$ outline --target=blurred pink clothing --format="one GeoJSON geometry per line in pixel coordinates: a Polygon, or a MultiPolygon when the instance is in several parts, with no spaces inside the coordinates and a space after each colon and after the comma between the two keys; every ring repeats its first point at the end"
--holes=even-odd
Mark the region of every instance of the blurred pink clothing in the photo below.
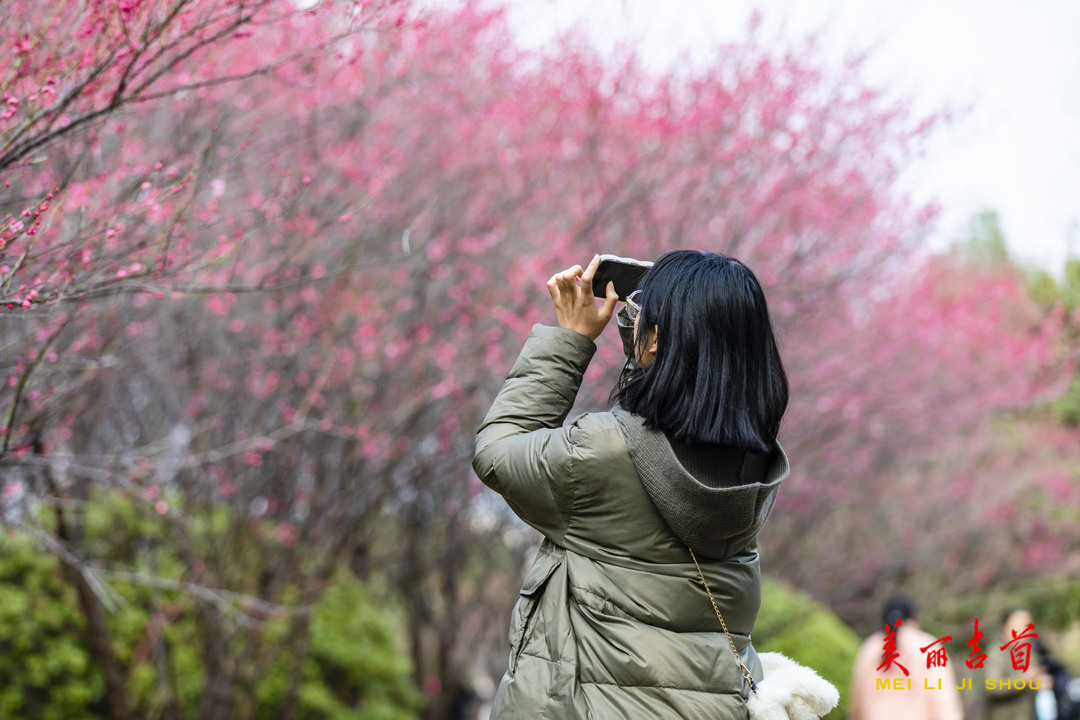
{"type": "Polygon", "coordinates": [[[925,654],[920,649],[935,643],[936,638],[918,628],[911,620],[902,623],[896,635],[896,650],[900,654],[887,673],[876,669],[883,664],[885,633],[876,633],[865,641],[856,658],[849,704],[849,720],[963,720],[963,711],[950,659],[947,666],[927,668],[927,654],[943,646],[937,643],[925,654]],[[893,689],[894,679],[901,679],[903,689],[893,689]],[[905,676],[895,662],[904,666],[911,675],[905,676]],[[889,689],[879,687],[879,681],[885,681],[889,689]],[[910,690],[906,685],[910,678],[910,690]]]}

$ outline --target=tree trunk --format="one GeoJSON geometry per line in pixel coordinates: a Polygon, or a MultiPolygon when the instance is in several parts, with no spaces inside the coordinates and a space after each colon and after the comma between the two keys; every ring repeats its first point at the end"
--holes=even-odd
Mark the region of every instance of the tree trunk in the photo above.
{"type": "MultiPolygon", "coordinates": [[[[79,601],[79,606],[86,621],[89,641],[96,661],[101,669],[105,685],[107,705],[113,720],[127,720],[133,717],[126,694],[127,674],[112,650],[110,633],[103,608],[92,588],[80,570],[66,562],[61,562],[65,580],[75,587],[79,601]]],[[[74,550],[73,534],[66,519],[62,505],[56,507],[57,536],[69,552],[74,550]]],[[[55,493],[56,487],[50,478],[49,482],[55,493]]]]}

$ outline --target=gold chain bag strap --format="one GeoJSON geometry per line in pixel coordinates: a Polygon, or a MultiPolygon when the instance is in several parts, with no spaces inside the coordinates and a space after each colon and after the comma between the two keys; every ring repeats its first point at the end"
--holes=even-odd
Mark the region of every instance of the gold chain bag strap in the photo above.
{"type": "Polygon", "coordinates": [[[757,686],[751,672],[744,663],[736,647],[716,602],[709,588],[693,550],[688,547],[692,558],[698,573],[706,590],[713,608],[720,622],[737,662],[741,668],[743,673],[743,677],[747,682],[751,691],[755,694],[757,693],[757,686]]]}

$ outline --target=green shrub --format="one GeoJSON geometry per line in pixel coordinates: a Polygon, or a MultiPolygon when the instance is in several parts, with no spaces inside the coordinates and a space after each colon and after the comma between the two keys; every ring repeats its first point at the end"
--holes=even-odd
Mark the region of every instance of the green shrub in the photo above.
{"type": "MultiPolygon", "coordinates": [[[[387,612],[372,605],[364,586],[344,570],[336,578],[313,612],[310,631],[310,648],[303,666],[303,682],[298,693],[298,717],[304,720],[408,720],[416,717],[423,704],[422,696],[412,683],[410,662],[397,648],[396,634],[399,622],[387,612]]],[[[288,663],[284,657],[260,683],[257,689],[261,718],[278,718],[276,710],[288,689],[288,663]]]]}
{"type": "MultiPolygon", "coordinates": [[[[0,538],[0,718],[32,718],[44,720],[92,720],[108,718],[101,672],[92,655],[76,593],[63,579],[58,558],[35,547],[26,535],[10,534],[0,538]]],[[[337,575],[312,610],[309,642],[302,663],[302,677],[296,700],[297,716],[305,720],[407,720],[418,717],[424,698],[412,683],[410,663],[399,645],[400,618],[373,604],[363,584],[344,570],[337,575]]],[[[158,716],[165,707],[172,718],[195,718],[205,679],[201,658],[196,602],[181,592],[117,582],[112,588],[122,600],[116,613],[109,617],[113,644],[129,675],[128,702],[137,717],[158,716]]],[[[88,544],[109,542],[141,571],[174,577],[180,567],[167,547],[145,545],[155,532],[132,513],[129,502],[111,501],[107,534],[88,539],[88,544]],[[153,553],[153,569],[146,566],[148,553],[153,553]]],[[[256,679],[248,717],[275,718],[288,689],[289,673],[295,661],[287,642],[288,624],[284,619],[266,623],[261,630],[276,656],[269,671],[256,679]]],[[[87,508],[87,530],[94,533],[99,508],[87,508]]]]}
{"type": "Polygon", "coordinates": [[[78,611],[74,591],[63,583],[57,559],[36,550],[26,538],[16,535],[0,538],[0,692],[0,718],[39,718],[43,720],[81,720],[102,717],[97,706],[104,694],[104,685],[87,649],[81,616],[78,611]]]}

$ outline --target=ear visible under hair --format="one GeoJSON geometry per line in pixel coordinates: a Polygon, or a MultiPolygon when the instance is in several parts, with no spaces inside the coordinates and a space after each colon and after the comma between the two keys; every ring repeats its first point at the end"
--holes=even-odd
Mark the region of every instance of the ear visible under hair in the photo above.
{"type": "Polygon", "coordinates": [[[643,368],[652,366],[656,359],[657,345],[657,326],[654,325],[652,331],[644,338],[639,338],[641,341],[636,352],[640,352],[640,357],[636,358],[639,366],[643,368]]]}

